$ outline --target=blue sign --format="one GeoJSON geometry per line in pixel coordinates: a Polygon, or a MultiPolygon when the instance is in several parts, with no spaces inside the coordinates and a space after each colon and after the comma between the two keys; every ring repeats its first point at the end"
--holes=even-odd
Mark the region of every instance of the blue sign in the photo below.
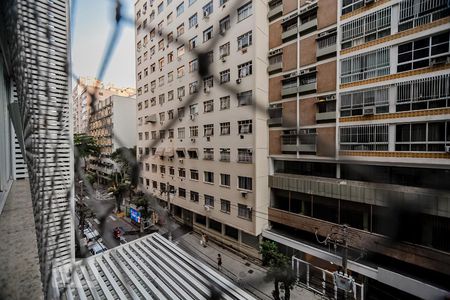
{"type": "Polygon", "coordinates": [[[131,220],[137,223],[140,223],[141,221],[141,213],[135,209],[131,208],[130,209],[130,214],[131,220]]]}

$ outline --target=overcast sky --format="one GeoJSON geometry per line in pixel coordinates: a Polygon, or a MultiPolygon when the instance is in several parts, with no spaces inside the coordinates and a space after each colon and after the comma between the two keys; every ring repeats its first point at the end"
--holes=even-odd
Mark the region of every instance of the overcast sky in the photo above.
{"type": "MultiPolygon", "coordinates": [[[[115,1],[111,0],[77,0],[74,8],[75,15],[72,21],[72,54],[73,72],[78,76],[97,76],[106,46],[115,24],[114,16],[115,12],[115,1]]],[[[122,32],[109,65],[102,80],[106,83],[112,83],[120,87],[135,87],[135,66],[134,29],[132,25],[128,24],[122,24],[122,32]]],[[[133,18],[134,12],[134,0],[122,0],[123,11],[129,18],[133,18]]]]}

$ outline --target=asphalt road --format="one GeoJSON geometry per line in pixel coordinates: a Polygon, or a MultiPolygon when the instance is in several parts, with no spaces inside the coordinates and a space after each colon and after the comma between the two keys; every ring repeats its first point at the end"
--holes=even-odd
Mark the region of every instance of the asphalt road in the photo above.
{"type": "MultiPolygon", "coordinates": [[[[106,219],[105,229],[102,237],[104,245],[109,249],[113,248],[119,245],[119,241],[113,237],[113,231],[115,227],[120,227],[124,232],[138,229],[131,225],[122,219],[115,216],[116,215],[111,215],[106,219]]],[[[94,219],[89,219],[89,220],[97,231],[100,232],[99,228],[99,224],[98,220],[94,219]]],[[[140,236],[136,235],[124,235],[124,237],[127,241],[131,241],[136,239],[140,236]]]]}

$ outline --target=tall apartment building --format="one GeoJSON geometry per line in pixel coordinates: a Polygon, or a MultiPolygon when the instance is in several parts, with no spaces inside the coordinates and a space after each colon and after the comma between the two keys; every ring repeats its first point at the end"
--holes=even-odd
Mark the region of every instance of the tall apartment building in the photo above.
{"type": "Polygon", "coordinates": [[[136,147],[137,136],[136,127],[137,129],[136,112],[136,100],[135,98],[112,95],[95,103],[95,111],[90,115],[89,122],[89,135],[94,137],[99,145],[101,154],[99,158],[91,159],[89,163],[89,171],[96,173],[100,177],[102,181],[110,181],[110,176],[115,170],[115,163],[110,158],[111,153],[122,147],[131,148],[136,147]]]}
{"type": "Polygon", "coordinates": [[[267,15],[267,4],[262,0],[237,2],[224,0],[202,1],[148,1],[138,0],[135,5],[136,18],[137,78],[138,157],[146,156],[141,166],[140,187],[158,197],[164,205],[169,198],[174,216],[186,224],[248,254],[257,255],[258,237],[267,224],[268,191],[267,182],[267,144],[266,114],[268,83],[267,71],[268,20],[257,16],[267,15]],[[212,76],[197,79],[199,64],[195,52],[207,53],[212,76]],[[195,100],[191,103],[185,103],[192,96],[195,100]],[[264,109],[254,109],[254,104],[264,109]],[[174,126],[165,126],[172,121],[174,126]]]}
{"type": "Polygon", "coordinates": [[[295,263],[310,264],[334,272],[341,263],[342,247],[330,251],[330,239],[327,246],[318,243],[334,232],[342,240],[344,230],[349,248],[348,268],[357,283],[363,283],[366,293],[386,299],[392,297],[409,298],[415,296],[429,299],[445,295],[450,276],[450,212],[449,208],[450,194],[450,22],[448,0],[398,0],[394,1],[354,0],[335,1],[331,0],[307,1],[274,0],[269,2],[269,89],[270,117],[269,121],[270,187],[269,229],[263,232],[263,237],[277,242],[284,251],[296,257],[295,263]]]}
{"type": "Polygon", "coordinates": [[[95,95],[97,101],[101,102],[112,95],[116,95],[126,97],[133,97],[136,93],[135,88],[123,88],[117,87],[111,84],[106,84],[96,78],[90,77],[80,77],[72,91],[73,115],[74,133],[89,133],[89,121],[91,113],[91,107],[92,95],[95,95]]]}
{"type": "MultiPolygon", "coordinates": [[[[69,96],[70,88],[67,66],[69,54],[69,21],[68,17],[69,3],[63,0],[53,1],[36,0],[32,2],[20,0],[8,0],[2,2],[0,9],[0,44],[3,63],[2,78],[5,83],[0,86],[2,98],[7,98],[8,112],[29,171],[29,183],[37,243],[27,243],[13,245],[17,257],[17,245],[31,248],[37,244],[37,255],[25,257],[21,259],[32,264],[33,258],[39,257],[42,285],[46,293],[50,281],[51,269],[73,261],[74,255],[72,208],[73,154],[70,147],[70,141],[72,134],[70,100],[69,96]],[[12,97],[14,86],[16,94],[12,97]]],[[[26,205],[30,201],[24,201],[23,226],[29,226],[26,205]]],[[[28,249],[24,250],[24,256],[29,255],[28,249]]],[[[16,288],[22,284],[17,282],[16,288]]],[[[3,139],[0,143],[3,146],[3,139]]]]}

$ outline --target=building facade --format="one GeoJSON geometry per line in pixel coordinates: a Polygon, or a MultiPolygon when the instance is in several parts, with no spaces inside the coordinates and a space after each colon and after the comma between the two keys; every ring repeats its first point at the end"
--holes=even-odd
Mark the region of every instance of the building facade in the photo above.
{"type": "Polygon", "coordinates": [[[333,271],[340,265],[344,238],[348,247],[349,270],[357,282],[365,284],[366,293],[384,298],[417,296],[423,298],[443,297],[450,273],[450,244],[447,238],[450,234],[449,186],[450,178],[450,54],[449,49],[450,19],[447,1],[379,1],[361,0],[339,1],[299,1],[275,0],[269,2],[269,122],[270,186],[269,230],[264,231],[263,236],[276,242],[288,253],[316,266],[333,271]],[[318,242],[327,239],[330,246],[330,235],[341,240],[333,251],[318,242]]]}
{"type": "Polygon", "coordinates": [[[105,181],[109,181],[111,175],[116,168],[114,161],[110,160],[110,155],[115,151],[121,147],[132,148],[136,146],[137,139],[136,106],[136,100],[135,98],[112,95],[95,103],[95,111],[90,115],[89,135],[94,137],[100,147],[101,156],[97,159],[91,159],[89,163],[89,170],[97,174],[105,181]]]}
{"type": "Polygon", "coordinates": [[[186,224],[246,253],[257,255],[258,237],[266,225],[268,200],[267,177],[267,146],[266,113],[268,84],[266,59],[267,51],[267,20],[256,16],[267,15],[267,4],[263,1],[245,1],[240,4],[235,1],[140,1],[135,3],[136,25],[138,156],[142,161],[140,183],[141,188],[159,198],[165,206],[170,201],[173,216],[186,224]],[[197,55],[201,52],[206,54],[211,74],[204,77],[199,76],[199,63],[197,55]],[[254,109],[255,105],[263,109],[254,109]]]}

